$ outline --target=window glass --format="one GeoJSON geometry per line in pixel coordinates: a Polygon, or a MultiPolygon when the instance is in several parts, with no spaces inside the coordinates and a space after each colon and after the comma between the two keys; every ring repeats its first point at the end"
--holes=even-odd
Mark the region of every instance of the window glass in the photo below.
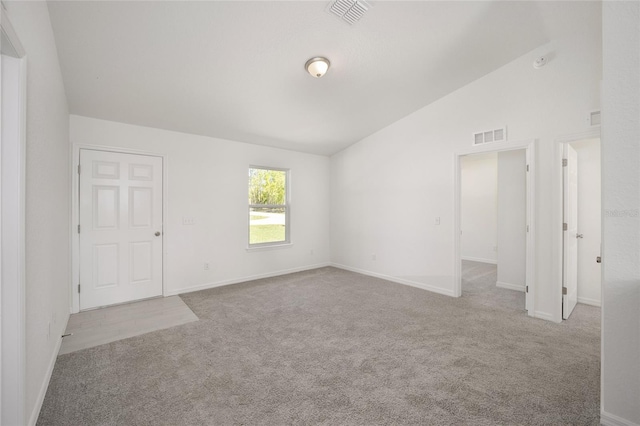
{"type": "Polygon", "coordinates": [[[289,243],[288,220],[288,206],[287,202],[288,190],[288,171],[284,170],[253,167],[249,169],[248,195],[249,199],[249,246],[276,244],[289,243]]]}

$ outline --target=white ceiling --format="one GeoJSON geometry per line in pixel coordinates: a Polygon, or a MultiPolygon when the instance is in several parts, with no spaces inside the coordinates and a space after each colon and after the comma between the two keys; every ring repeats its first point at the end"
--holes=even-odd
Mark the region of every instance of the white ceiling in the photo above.
{"type": "Polygon", "coordinates": [[[595,2],[380,1],[353,27],[324,11],[328,2],[302,1],[227,1],[197,2],[133,1],[52,1],[49,7],[71,113],[97,118],[321,154],[330,155],[547,42],[590,25],[599,30],[601,3],[595,2]],[[306,59],[320,55],[328,57],[333,65],[324,78],[314,79],[303,70],[306,59]]]}

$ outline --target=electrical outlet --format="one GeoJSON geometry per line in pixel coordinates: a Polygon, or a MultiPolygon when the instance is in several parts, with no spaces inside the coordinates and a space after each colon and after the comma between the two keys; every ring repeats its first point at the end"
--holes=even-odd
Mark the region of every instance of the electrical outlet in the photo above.
{"type": "Polygon", "coordinates": [[[195,225],[195,218],[193,217],[185,217],[187,216],[183,217],[183,225],[195,225]]]}
{"type": "Polygon", "coordinates": [[[205,262],[204,265],[204,270],[210,270],[210,262],[205,262]]]}

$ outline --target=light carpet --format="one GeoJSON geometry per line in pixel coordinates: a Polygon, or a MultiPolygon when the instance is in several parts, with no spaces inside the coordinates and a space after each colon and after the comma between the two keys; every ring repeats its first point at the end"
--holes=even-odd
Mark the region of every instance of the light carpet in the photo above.
{"type": "Polygon", "coordinates": [[[525,312],[525,292],[501,288],[496,286],[497,276],[497,265],[493,264],[463,260],[461,273],[462,281],[462,297],[470,299],[468,302],[476,305],[482,305],[499,309],[516,310],[520,312],[525,312]]]}
{"type": "Polygon", "coordinates": [[[201,320],[61,356],[57,360],[38,425],[255,425],[314,424],[337,425],[412,424],[433,425],[597,425],[599,416],[600,336],[599,308],[579,305],[571,319],[560,324],[529,318],[524,311],[477,304],[472,297],[453,298],[334,268],[320,269],[187,294],[181,297],[201,320]]]}

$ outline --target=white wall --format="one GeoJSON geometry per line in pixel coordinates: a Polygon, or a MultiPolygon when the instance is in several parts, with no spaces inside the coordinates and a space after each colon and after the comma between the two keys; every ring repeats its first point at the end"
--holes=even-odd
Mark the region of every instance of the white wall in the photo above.
{"type": "Polygon", "coordinates": [[[106,121],[72,115],[70,119],[71,143],[134,149],[167,156],[168,190],[168,214],[164,236],[166,260],[164,278],[165,294],[175,294],[258,277],[311,268],[329,263],[329,158],[325,157],[201,136],[106,121]],[[276,249],[248,251],[248,165],[267,166],[290,169],[291,201],[291,246],[276,249]],[[195,217],[195,225],[183,225],[183,217],[195,217]],[[204,262],[211,262],[210,270],[204,271],[204,262]]]}
{"type": "Polygon", "coordinates": [[[511,142],[537,138],[536,218],[537,262],[535,273],[536,293],[535,316],[561,322],[560,282],[556,282],[552,272],[556,258],[551,242],[553,233],[552,197],[548,196],[556,185],[552,178],[556,148],[554,140],[559,135],[587,131],[586,112],[599,108],[599,91],[601,75],[600,23],[584,20],[584,33],[549,43],[400,120],[332,157],[332,211],[331,256],[334,263],[351,269],[382,276],[447,294],[454,294],[454,152],[471,148],[473,133],[481,129],[491,129],[507,125],[511,142]],[[532,67],[533,59],[543,54],[550,55],[551,59],[545,67],[537,70],[532,67]],[[441,217],[441,225],[435,225],[435,217],[441,217]]]}
{"type": "Polygon", "coordinates": [[[27,123],[26,146],[26,339],[26,418],[33,422],[38,414],[69,313],[69,294],[68,290],[70,279],[69,228],[70,196],[68,130],[68,108],[46,2],[6,2],[8,16],[27,54],[27,123]]]}
{"type": "Polygon", "coordinates": [[[495,248],[497,244],[497,157],[496,153],[463,156],[460,161],[461,185],[461,203],[460,207],[461,213],[461,259],[495,264],[497,260],[497,253],[495,248]]]}
{"type": "Polygon", "coordinates": [[[498,152],[497,168],[498,184],[498,226],[497,230],[498,252],[497,285],[501,287],[524,291],[526,280],[526,150],[521,150],[498,152]]]}
{"type": "Polygon", "coordinates": [[[603,232],[602,358],[601,422],[608,425],[640,425],[640,142],[640,2],[610,2],[603,2],[603,54],[602,148],[603,232]]]}
{"type": "Polygon", "coordinates": [[[601,253],[601,166],[600,143],[599,139],[590,139],[569,144],[577,151],[578,165],[578,233],[583,234],[583,238],[578,240],[578,302],[597,306],[601,305],[601,264],[596,263],[596,259],[601,253]]]}

